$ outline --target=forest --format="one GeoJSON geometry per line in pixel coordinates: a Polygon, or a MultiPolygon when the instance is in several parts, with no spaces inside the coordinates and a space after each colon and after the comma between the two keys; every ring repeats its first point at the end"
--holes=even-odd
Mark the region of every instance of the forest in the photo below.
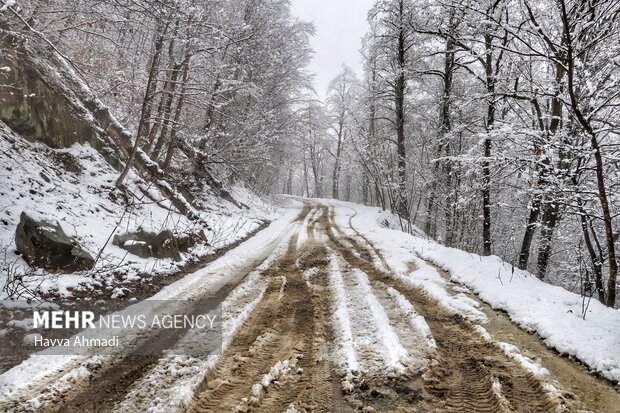
{"type": "MultiPolygon", "coordinates": [[[[335,42],[324,46],[344,61],[325,89],[313,65],[320,51],[313,42],[326,26],[298,15],[299,0],[0,0],[0,410],[10,412],[369,412],[616,412],[620,403],[620,363],[618,279],[620,225],[620,2],[616,0],[372,0],[364,21],[350,25],[342,15],[340,33],[363,24],[356,67],[335,42]],[[211,325],[144,329],[129,321],[116,329],[77,325],[78,319],[157,320],[163,316],[184,320],[207,316],[211,325]],[[59,328],[39,324],[56,313],[59,328]]],[[[337,15],[358,0],[315,1],[319,15],[337,15]]]]}
{"type": "MultiPolygon", "coordinates": [[[[363,75],[346,66],[331,82],[325,98],[315,89],[306,67],[313,54],[308,42],[314,26],[291,15],[289,1],[139,0],[89,2],[68,0],[22,3],[10,8],[22,29],[42,34],[62,53],[123,124],[136,133],[136,147],[150,156],[182,187],[207,185],[204,170],[217,170],[223,182],[241,180],[260,194],[284,193],[361,202],[397,212],[406,231],[416,226],[443,244],[486,255],[494,254],[552,283],[562,285],[614,306],[616,301],[620,168],[618,127],[619,77],[619,9],[615,1],[433,1],[381,0],[367,13],[371,30],[363,38],[361,50],[365,64],[363,75]]],[[[126,170],[116,183],[122,186],[126,170]]]]}

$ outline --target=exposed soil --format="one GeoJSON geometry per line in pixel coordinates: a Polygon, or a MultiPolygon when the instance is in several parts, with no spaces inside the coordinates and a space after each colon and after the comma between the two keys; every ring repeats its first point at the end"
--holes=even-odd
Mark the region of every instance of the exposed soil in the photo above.
{"type": "MultiPolygon", "coordinates": [[[[559,411],[558,401],[551,399],[538,379],[509,358],[498,348],[484,341],[471,324],[459,315],[452,314],[420,290],[406,286],[386,272],[378,271],[373,264],[372,255],[377,255],[377,251],[361,243],[359,238],[345,237],[349,245],[354,245],[356,254],[342,245],[342,238],[330,237],[344,258],[352,265],[363,270],[371,278],[395,289],[405,296],[418,312],[426,319],[437,344],[437,350],[432,356],[431,368],[424,375],[424,390],[423,399],[418,407],[423,411],[444,412],[509,412],[513,411],[526,412],[546,412],[559,411]]],[[[419,411],[413,405],[408,411],[419,411]]],[[[344,235],[343,230],[337,230],[337,234],[344,235]]],[[[332,213],[331,225],[335,226],[332,213]]]]}
{"type": "MultiPolygon", "coordinates": [[[[101,279],[101,284],[99,288],[93,291],[76,290],[72,292],[73,296],[68,299],[58,297],[52,293],[42,296],[43,300],[55,302],[63,309],[75,309],[83,304],[98,317],[111,312],[118,311],[136,302],[149,298],[167,286],[211,263],[267,227],[269,223],[265,222],[257,228],[238,241],[217,250],[213,253],[197,259],[187,264],[177,271],[171,274],[156,276],[143,276],[129,282],[120,284],[130,292],[126,295],[136,300],[120,299],[113,300],[109,299],[110,291],[107,287],[106,279],[101,279]],[[93,306],[93,298],[106,299],[104,307],[93,306]]],[[[0,373],[5,371],[25,360],[35,350],[24,346],[23,341],[25,335],[33,332],[19,329],[12,329],[9,334],[0,337],[0,373]]],[[[65,329],[60,329],[53,331],[48,331],[45,337],[58,339],[67,338],[78,332],[77,330],[65,329]]],[[[28,313],[24,312],[24,319],[28,313]]],[[[0,315],[2,310],[0,305],[0,315]]]]}
{"type": "Polygon", "coordinates": [[[188,411],[192,412],[241,411],[266,412],[282,412],[292,405],[299,411],[328,412],[336,411],[327,351],[325,313],[323,309],[329,306],[329,296],[310,288],[303,279],[303,268],[316,267],[318,271],[313,280],[320,286],[326,286],[326,250],[309,242],[301,252],[296,249],[297,237],[293,237],[284,258],[263,274],[270,279],[268,290],[241,332],[237,335],[214,369],[200,387],[188,411]],[[252,392],[252,386],[259,383],[272,367],[283,360],[288,360],[290,371],[285,373],[265,389],[260,386],[259,392],[252,392]],[[282,276],[287,278],[284,289],[280,294],[282,276]]]}
{"type": "MultiPolygon", "coordinates": [[[[382,254],[352,227],[342,228],[336,225],[332,208],[308,201],[293,224],[298,228],[279,257],[259,274],[267,287],[262,297],[198,387],[184,410],[188,412],[471,412],[615,412],[620,398],[612,387],[589,374],[577,364],[548,350],[537,336],[526,333],[510,323],[506,315],[480,303],[491,322],[486,326],[493,340],[486,340],[472,322],[442,306],[423,291],[405,284],[390,271],[382,254]],[[336,302],[332,281],[334,261],[340,262],[338,274],[345,289],[359,371],[350,371],[343,367],[340,337],[334,321],[336,302]],[[409,354],[400,369],[388,370],[381,364],[387,357],[380,340],[366,340],[366,336],[380,336],[367,321],[375,313],[383,312],[398,342],[409,354]],[[428,323],[437,348],[424,348],[417,333],[396,310],[387,292],[390,288],[401,294],[428,323]],[[513,343],[528,356],[550,369],[550,376],[543,379],[527,370],[496,345],[497,341],[513,343]],[[358,296],[365,290],[373,300],[358,296]],[[371,309],[370,302],[378,303],[380,308],[371,309]],[[367,278],[368,289],[359,283],[367,278]],[[584,393],[593,388],[593,397],[584,393]],[[572,376],[578,384],[569,383],[572,376]]],[[[161,359],[157,356],[141,357],[124,357],[97,374],[79,391],[46,411],[83,412],[120,411],[120,404],[133,386],[161,359]]],[[[217,292],[218,299],[223,300],[248,276],[240,273],[236,279],[217,292]]],[[[155,337],[163,348],[173,346],[180,336],[155,337]]]]}
{"type": "MultiPolygon", "coordinates": [[[[479,303],[481,310],[487,315],[489,322],[483,326],[492,336],[495,340],[510,343],[518,347],[525,356],[537,361],[549,371],[555,386],[562,390],[562,397],[571,411],[592,412],[620,413],[620,394],[609,381],[590,373],[582,364],[563,356],[546,346],[538,335],[525,331],[512,323],[507,313],[495,310],[469,291],[466,295],[479,303]]],[[[449,280],[449,274],[437,267],[440,274],[448,281],[449,285],[457,285],[449,280]]]]}

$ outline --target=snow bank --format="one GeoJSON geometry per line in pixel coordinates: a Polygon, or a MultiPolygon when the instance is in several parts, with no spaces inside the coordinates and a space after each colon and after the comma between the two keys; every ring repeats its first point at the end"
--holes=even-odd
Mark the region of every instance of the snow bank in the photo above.
{"type": "MultiPolygon", "coordinates": [[[[541,281],[530,273],[515,268],[495,256],[483,257],[460,250],[443,246],[419,236],[415,236],[382,227],[381,221],[385,222],[385,213],[376,208],[341,202],[330,201],[336,206],[336,222],[344,228],[351,222],[353,229],[374,243],[389,263],[392,270],[400,277],[408,277],[419,286],[433,294],[445,304],[455,305],[438,297],[448,294],[445,286],[425,268],[421,274],[409,273],[410,263],[420,264],[421,260],[416,259],[416,255],[431,262],[449,272],[451,280],[465,285],[471,289],[482,299],[494,308],[506,311],[513,322],[525,329],[536,333],[542,337],[546,345],[564,354],[575,357],[605,377],[616,382],[620,380],[620,311],[607,307],[592,299],[584,321],[582,313],[582,299],[579,295],[541,281]]],[[[458,305],[474,305],[464,300],[458,305]]]]}
{"type": "MultiPolygon", "coordinates": [[[[223,305],[224,311],[236,315],[232,317],[228,316],[224,325],[224,347],[261,297],[247,305],[230,308],[225,306],[249,290],[254,291],[264,291],[264,288],[257,287],[255,280],[260,278],[260,271],[270,266],[277,257],[282,254],[294,228],[291,224],[299,212],[299,206],[292,206],[282,218],[273,222],[269,227],[203,268],[164,288],[149,299],[154,300],[187,300],[211,295],[227,284],[233,283],[256,268],[256,273],[231,294],[223,305]]],[[[75,372],[91,372],[115,360],[109,355],[60,356],[35,354],[17,366],[0,375],[0,402],[6,402],[10,400],[25,400],[31,405],[52,401],[75,389],[75,372]],[[50,391],[31,397],[46,387],[50,391]]],[[[119,314],[133,313],[144,304],[140,302],[124,309],[119,314]]],[[[185,392],[180,392],[176,401],[181,402],[186,398],[191,396],[191,389],[184,388],[185,392]]],[[[136,332],[129,330],[117,334],[129,335],[136,332]]],[[[89,375],[80,374],[85,380],[89,375]]],[[[189,359],[181,357],[182,361],[189,359]]]]}
{"type": "Polygon", "coordinates": [[[620,382],[620,312],[605,306],[596,300],[592,300],[584,321],[582,313],[582,299],[578,294],[572,293],[560,287],[551,285],[524,271],[515,268],[495,256],[483,257],[416,238],[414,249],[420,256],[433,262],[450,273],[451,279],[468,286],[482,299],[494,308],[506,311],[513,322],[527,330],[536,332],[543,338],[546,345],[560,352],[577,358],[610,380],[620,382]]]}
{"type": "MultiPolygon", "coordinates": [[[[0,122],[0,241],[1,261],[16,262],[15,271],[28,274],[30,270],[27,265],[15,252],[14,236],[22,211],[26,211],[32,216],[51,221],[58,221],[67,234],[76,238],[95,258],[102,249],[97,266],[93,271],[42,278],[43,270],[26,279],[42,293],[50,292],[60,296],[69,296],[72,290],[92,291],[106,284],[111,295],[118,295],[111,284],[129,283],[148,273],[155,275],[168,274],[195,258],[207,255],[242,238],[259,227],[263,220],[276,218],[279,214],[246,189],[239,187],[232,189],[252,208],[240,210],[214,195],[200,194],[201,201],[209,205],[209,212],[201,213],[201,220],[209,226],[204,227],[175,212],[170,201],[164,200],[157,190],[131,171],[126,181],[129,197],[114,186],[118,173],[98,151],[86,144],[64,149],[52,149],[40,143],[32,143],[15,134],[4,123],[0,122]],[[179,263],[169,259],[141,258],[111,244],[111,236],[115,233],[136,231],[139,227],[152,233],[168,229],[177,234],[193,233],[203,229],[209,245],[198,244],[179,263]],[[111,272],[117,273],[113,278],[111,272]]],[[[4,285],[5,271],[0,276],[0,286],[4,285]]]]}

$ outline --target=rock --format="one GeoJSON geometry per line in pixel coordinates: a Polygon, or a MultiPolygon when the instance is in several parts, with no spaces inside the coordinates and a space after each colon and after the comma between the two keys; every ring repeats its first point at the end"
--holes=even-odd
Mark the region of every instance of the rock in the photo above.
{"type": "Polygon", "coordinates": [[[26,212],[22,212],[16,231],[16,242],[17,250],[22,254],[24,259],[32,266],[40,267],[52,272],[69,273],[93,269],[95,261],[91,254],[84,250],[75,239],[66,235],[58,222],[50,222],[42,220],[37,220],[30,216],[26,212]]]}
{"type": "Polygon", "coordinates": [[[179,251],[187,251],[193,247],[198,243],[202,243],[207,244],[207,239],[205,234],[203,230],[194,233],[184,234],[177,238],[177,244],[179,251]]]}
{"type": "Polygon", "coordinates": [[[180,262],[181,258],[178,242],[170,230],[164,230],[159,233],[153,233],[145,231],[140,227],[137,232],[115,235],[113,239],[113,244],[118,246],[128,251],[133,254],[143,258],[148,258],[152,257],[161,259],[166,258],[170,258],[180,262]]]}

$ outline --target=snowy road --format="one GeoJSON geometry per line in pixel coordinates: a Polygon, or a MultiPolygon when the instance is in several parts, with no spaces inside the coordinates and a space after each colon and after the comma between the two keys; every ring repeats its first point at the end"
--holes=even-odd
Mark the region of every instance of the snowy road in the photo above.
{"type": "MultiPolygon", "coordinates": [[[[326,201],[306,200],[273,225],[202,270],[159,292],[158,299],[205,294],[221,298],[224,309],[224,353],[204,359],[179,356],[124,357],[109,355],[63,357],[57,356],[35,356],[0,377],[0,411],[128,412],[230,412],[345,412],[349,411],[448,412],[538,412],[571,411],[620,412],[620,397],[611,385],[589,374],[584,368],[548,350],[537,336],[526,333],[457,284],[446,281],[446,289],[432,287],[431,282],[407,279],[392,268],[390,260],[353,222],[356,208],[326,201]]],[[[437,273],[432,264],[412,255],[408,271],[437,273]]],[[[182,346],[187,337],[166,337],[165,347],[182,346]]]]}

